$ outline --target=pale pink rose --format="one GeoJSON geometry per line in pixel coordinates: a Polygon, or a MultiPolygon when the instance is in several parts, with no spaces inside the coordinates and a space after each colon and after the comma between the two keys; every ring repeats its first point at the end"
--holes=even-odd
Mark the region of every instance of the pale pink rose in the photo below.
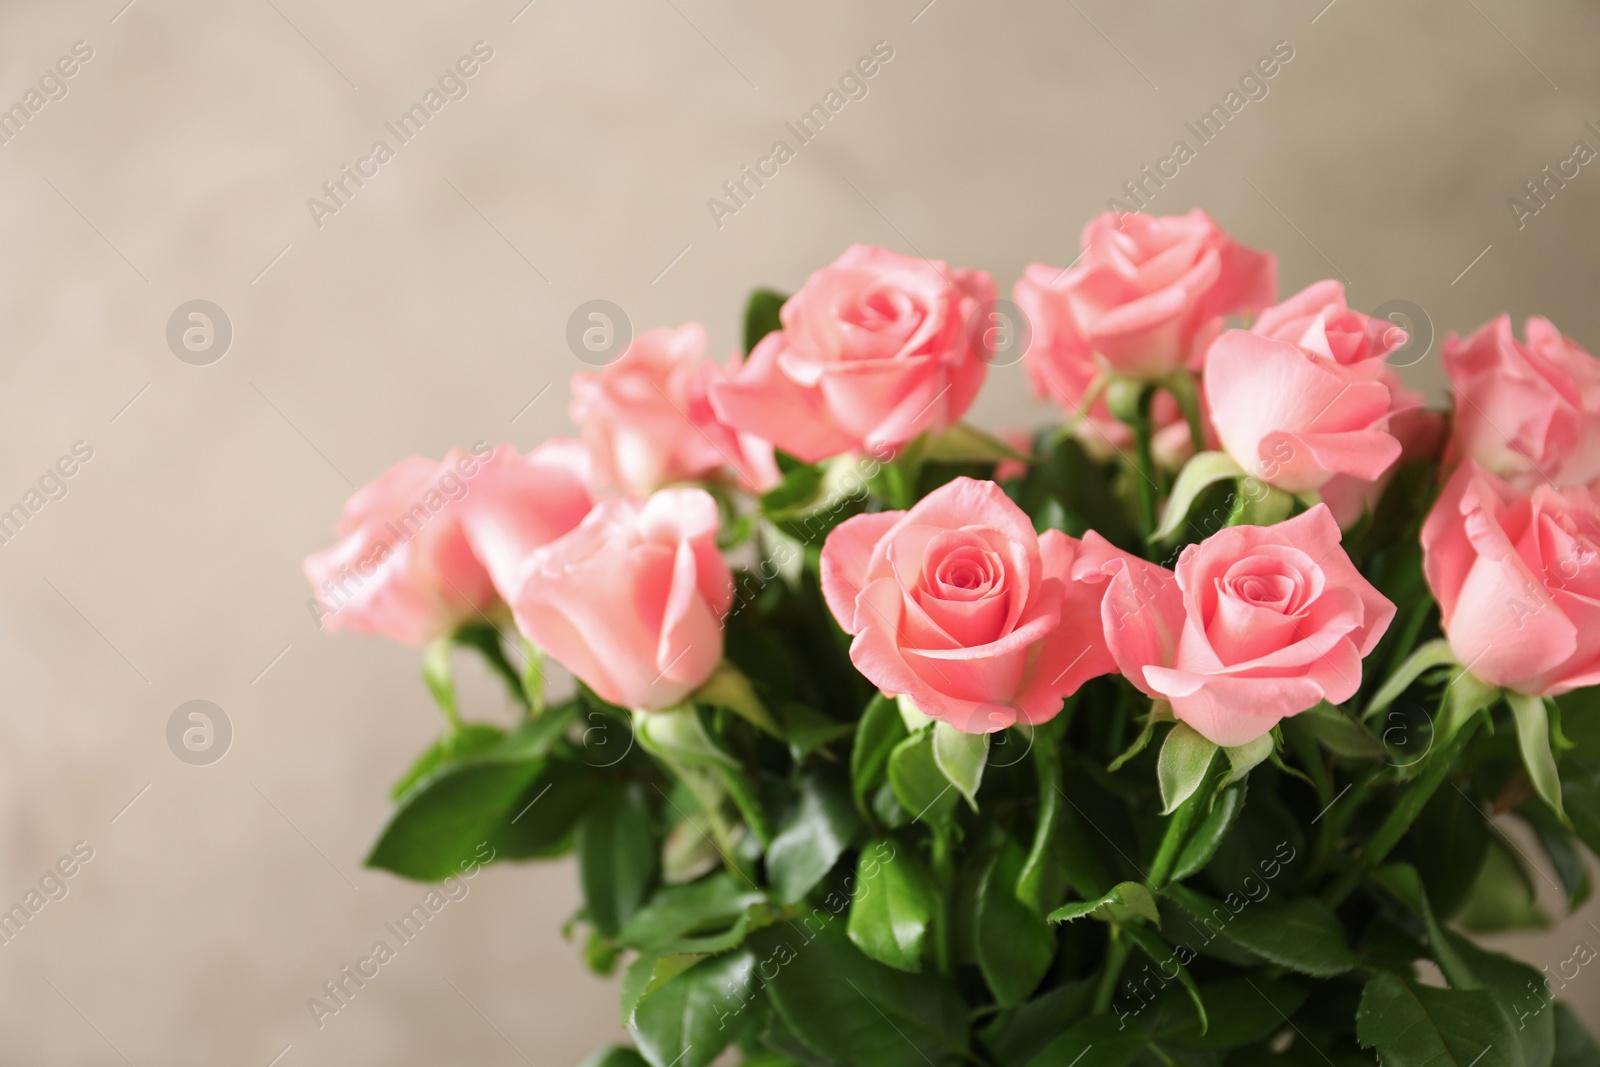
{"type": "Polygon", "coordinates": [[[529,546],[553,539],[576,526],[590,508],[587,461],[578,442],[558,438],[521,457],[509,443],[486,453],[454,450],[441,462],[414,456],[399,462],[349,498],[337,525],[338,543],[305,559],[303,569],[313,587],[320,626],[381,635],[417,646],[495,611],[500,600],[486,563],[466,533],[466,525],[477,512],[490,511],[513,516],[521,541],[529,546]]]}
{"type": "Polygon", "coordinates": [[[1095,609],[1102,590],[1069,577],[1081,543],[1055,530],[1038,535],[1028,517],[995,484],[962,477],[939,488],[909,510],[874,513],[852,517],[829,534],[821,556],[822,591],[835,618],[853,640],[850,657],[861,673],[887,695],[909,697],[921,711],[968,733],[990,733],[1020,722],[1037,724],[1053,718],[1084,680],[1112,670],[1095,609]]]}
{"type": "Polygon", "coordinates": [[[1449,334],[1443,345],[1444,366],[1452,381],[1456,400],[1453,422],[1452,459],[1475,459],[1480,465],[1525,489],[1543,481],[1559,486],[1593,484],[1600,475],[1600,362],[1557,330],[1550,321],[1537,315],[1526,320],[1526,343],[1516,341],[1509,316],[1503,314],[1464,340],[1449,334]]]}
{"type": "MultiPolygon", "coordinates": [[[[1402,445],[1401,457],[1375,481],[1367,481],[1348,475],[1334,475],[1319,491],[1320,499],[1327,505],[1342,529],[1349,530],[1376,506],[1401,467],[1411,463],[1436,461],[1444,441],[1445,421],[1443,412],[1423,409],[1419,406],[1391,416],[1390,431],[1402,445]]],[[[1420,405],[1422,398],[1417,394],[1406,394],[1420,405]]]]}
{"type": "Polygon", "coordinates": [[[1029,314],[1034,340],[1024,358],[1032,374],[1054,382],[1049,391],[1066,402],[1082,391],[1071,384],[1076,379],[1088,380],[1105,371],[1123,377],[1155,381],[1192,362],[1198,341],[1223,317],[1254,312],[1274,302],[1277,289],[1275,257],[1240,245],[1198,208],[1187,215],[1166,217],[1107,212],[1091,220],[1082,234],[1083,253],[1075,265],[1064,270],[1041,264],[1030,265],[1016,288],[1016,301],[1029,314]]]}
{"type": "Polygon", "coordinates": [[[978,270],[950,270],[945,263],[902,256],[880,248],[856,245],[809,279],[781,308],[782,329],[765,336],[733,377],[711,383],[711,402],[723,420],[738,430],[770,439],[776,447],[808,463],[861,450],[880,455],[927,431],[940,431],[958,420],[972,404],[988,367],[969,327],[973,312],[996,295],[992,279],[978,270]]]}
{"type": "Polygon", "coordinates": [[[1441,621],[1454,656],[1470,673],[1490,685],[1529,694],[1553,695],[1600,683],[1600,497],[1587,487],[1538,485],[1530,491],[1518,489],[1468,459],[1456,470],[1423,526],[1424,572],[1441,612],[1441,621]]]}
{"type": "Polygon", "coordinates": [[[619,359],[597,372],[579,372],[572,377],[570,416],[580,427],[580,437],[593,455],[596,484],[642,497],[671,483],[706,479],[725,467],[733,471],[748,490],[759,493],[775,486],[779,479],[771,445],[752,435],[738,433],[718,420],[707,397],[710,384],[725,372],[705,358],[706,334],[702,326],[693,323],[674,329],[654,329],[638,335],[619,359]]]}
{"type": "MultiPolygon", "coordinates": [[[[1076,331],[1067,302],[1039,282],[1048,268],[1033,267],[1014,287],[1013,298],[1030,323],[1031,341],[1022,365],[1034,395],[1058,403],[1070,419],[1083,415],[1075,425],[1074,436],[1092,456],[1105,462],[1135,447],[1132,430],[1113,416],[1102,393],[1084,414],[1082,410],[1088,391],[1104,372],[1076,331]]],[[[1192,436],[1178,404],[1169,393],[1163,391],[1156,396],[1151,409],[1153,428],[1152,450],[1158,467],[1176,472],[1193,455],[1192,436]]],[[[1215,442],[1215,432],[1202,410],[1203,429],[1207,438],[1215,442]]]]}
{"type": "Polygon", "coordinates": [[[1106,642],[1122,674],[1148,695],[1170,700],[1174,715],[1214,743],[1232,748],[1258,739],[1280,721],[1326,700],[1336,704],[1354,697],[1361,684],[1362,660],[1383,636],[1395,613],[1395,607],[1360,575],[1340,545],[1340,530],[1326,507],[1321,506],[1272,527],[1231,526],[1184,550],[1174,572],[1122,553],[1091,531],[1073,573],[1082,580],[1109,580],[1101,611],[1106,642]]]}
{"type": "Polygon", "coordinates": [[[1348,309],[1340,282],[1326,280],[1264,312],[1252,331],[1229,330],[1212,342],[1204,355],[1204,390],[1222,446],[1244,470],[1266,484],[1294,493],[1318,490],[1338,474],[1369,483],[1377,481],[1399,457],[1402,446],[1390,431],[1390,419],[1421,405],[1421,396],[1406,391],[1383,357],[1407,340],[1407,332],[1391,323],[1348,309]]]}
{"type": "Polygon", "coordinates": [[[533,643],[611,703],[630,709],[657,710],[677,705],[707,680],[723,659],[722,621],[732,601],[732,575],[715,542],[720,518],[715,500],[702,489],[665,489],[642,501],[620,498],[602,499],[576,529],[532,553],[521,571],[520,587],[508,595],[518,629],[533,643]]]}
{"type": "MultiPolygon", "coordinates": [[[[1004,444],[1024,456],[1032,456],[1034,452],[1034,443],[1035,435],[1033,431],[1022,429],[1014,429],[999,432],[997,436],[1004,444]]],[[[1029,469],[1029,464],[1026,460],[1006,458],[996,464],[993,480],[998,483],[1005,482],[1012,479],[1025,477],[1029,469]]]]}

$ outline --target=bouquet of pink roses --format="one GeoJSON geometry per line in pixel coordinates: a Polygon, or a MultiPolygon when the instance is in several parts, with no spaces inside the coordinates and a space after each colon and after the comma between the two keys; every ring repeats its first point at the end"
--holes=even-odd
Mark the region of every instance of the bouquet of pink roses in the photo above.
{"type": "Polygon", "coordinates": [[[402,461],[349,500],[333,547],[306,560],[318,623],[424,646],[423,672],[447,724],[402,780],[368,864],[433,881],[480,862],[575,854],[584,904],[572,923],[595,970],[622,969],[622,1018],[637,1048],[599,1051],[591,1065],[869,1067],[1352,1064],[1560,1067],[1600,1064],[1600,1052],[1556,994],[1577,972],[1527,965],[1477,946],[1468,934],[1538,924],[1527,855],[1500,826],[1514,816],[1543,850],[1570,908],[1592,891],[1586,850],[1600,849],[1600,633],[1600,363],[1538,317],[1518,340],[1506,316],[1443,346],[1454,409],[1432,412],[1399,382],[1391,357],[1416,345],[1401,327],[1349,308],[1341,284],[1325,280],[1279,302],[1274,257],[1241,246],[1198,210],[1184,217],[1100,216],[1071,267],[1030,266],[1006,302],[985,273],[857,245],[789,296],[758,290],[744,315],[745,352],[717,365],[698,324],[641,333],[611,365],[573,376],[571,412],[582,433],[520,455],[509,445],[402,461]],[[992,365],[1016,360],[1065,419],[1032,435],[991,436],[962,422],[992,365]],[[510,690],[514,722],[464,721],[451,683],[454,648],[478,652],[510,690]],[[576,679],[559,698],[544,685],[552,663],[576,679]]]}

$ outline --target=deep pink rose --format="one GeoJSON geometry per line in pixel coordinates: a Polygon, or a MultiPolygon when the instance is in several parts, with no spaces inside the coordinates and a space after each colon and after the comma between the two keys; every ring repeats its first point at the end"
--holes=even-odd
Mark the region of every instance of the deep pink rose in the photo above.
{"type": "Polygon", "coordinates": [[[1101,589],[1073,581],[1070,574],[1080,543],[1056,530],[1038,536],[1029,518],[995,484],[962,477],[935,490],[910,510],[859,515],[840,525],[828,537],[821,556],[822,591],[840,627],[854,636],[850,657],[861,673],[887,695],[909,697],[923,712],[972,734],[994,732],[1019,722],[1038,723],[1051,719],[1084,680],[1112,669],[1095,612],[1101,589]]]}
{"type": "Polygon", "coordinates": [[[1456,400],[1452,440],[1453,459],[1475,459],[1480,465],[1525,489],[1544,481],[1559,486],[1593,484],[1600,475],[1600,362],[1557,330],[1550,321],[1537,315],[1526,320],[1526,344],[1515,340],[1509,316],[1501,315],[1463,341],[1451,333],[1443,344],[1444,365],[1452,381],[1456,400]]]}
{"type": "Polygon", "coordinates": [[[1262,314],[1253,330],[1229,330],[1211,343],[1204,356],[1204,390],[1222,446],[1244,470],[1270,486],[1297,493],[1319,489],[1337,474],[1374,483],[1401,454],[1401,445],[1390,431],[1390,418],[1421,405],[1421,397],[1405,391],[1383,357],[1408,339],[1404,329],[1347,308],[1340,282],[1321,282],[1262,314]]]}
{"type": "Polygon", "coordinates": [[[674,329],[653,329],[637,336],[620,359],[597,372],[581,372],[572,376],[570,416],[581,428],[581,438],[593,455],[596,483],[642,497],[671,483],[704,479],[726,466],[753,492],[762,492],[778,483],[778,473],[771,444],[752,435],[738,433],[718,420],[709,402],[708,387],[723,371],[705,358],[706,334],[702,326],[693,323],[674,329]]]}
{"type": "Polygon", "coordinates": [[[1066,403],[1083,390],[1072,382],[1087,381],[1105,371],[1127,378],[1157,380],[1192,362],[1198,338],[1220,317],[1254,312],[1272,303],[1277,292],[1276,257],[1240,246],[1199,208],[1184,216],[1165,217],[1107,212],[1090,221],[1082,234],[1083,252],[1075,266],[1065,269],[1039,264],[1030,265],[1016,288],[1016,300],[1029,316],[1034,340],[1024,358],[1034,379],[1051,381],[1048,391],[1066,403]]]}
{"type": "Polygon", "coordinates": [[[1455,657],[1476,677],[1492,685],[1528,694],[1553,695],[1600,683],[1600,497],[1584,486],[1556,488],[1542,483],[1530,491],[1519,490],[1469,459],[1456,470],[1422,528],[1425,577],[1441,609],[1441,621],[1455,657]]]}
{"type": "Polygon", "coordinates": [[[1271,527],[1229,527],[1184,550],[1174,572],[1119,552],[1096,533],[1087,534],[1074,574],[1083,580],[1110,580],[1101,608],[1105,640],[1123,675],[1148,695],[1170,700],[1175,716],[1218,745],[1233,747],[1257,740],[1281,720],[1326,701],[1337,704],[1354,696],[1361,683],[1362,661],[1384,634],[1396,610],[1356,569],[1340,545],[1340,530],[1326,507],[1321,506],[1271,527]]]}
{"type": "Polygon", "coordinates": [[[399,462],[349,498],[336,528],[340,540],[331,548],[307,557],[302,566],[314,589],[318,621],[329,628],[380,634],[411,645],[421,645],[495,609],[500,599],[485,560],[465,530],[475,515],[486,511],[511,515],[520,541],[528,548],[559,536],[576,526],[590,508],[587,459],[578,442],[556,439],[521,457],[509,443],[484,454],[453,450],[440,462],[414,456],[399,462]]]}
{"type": "Polygon", "coordinates": [[[716,544],[719,516],[715,500],[702,489],[666,489],[644,501],[616,498],[601,500],[575,530],[531,553],[520,573],[520,587],[507,595],[518,627],[527,638],[609,702],[630,709],[658,710],[676,705],[704,683],[723,659],[722,620],[732,602],[732,575],[716,544]]]}
{"type": "Polygon", "coordinates": [[[776,447],[809,463],[847,452],[868,450],[877,456],[927,431],[940,431],[959,419],[972,403],[988,369],[969,329],[972,312],[996,295],[989,275],[973,270],[951,271],[943,262],[910,258],[879,248],[857,245],[816,273],[781,308],[782,328],[760,341],[736,376],[711,384],[712,405],[730,426],[771,440],[776,447]]]}

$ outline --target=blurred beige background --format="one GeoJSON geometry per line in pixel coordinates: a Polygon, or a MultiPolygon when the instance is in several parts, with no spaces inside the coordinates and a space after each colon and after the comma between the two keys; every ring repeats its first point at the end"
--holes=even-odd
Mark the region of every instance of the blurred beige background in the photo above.
{"type": "MultiPolygon", "coordinates": [[[[0,108],[19,103],[79,40],[94,53],[0,150],[0,509],[17,502],[80,440],[94,456],[0,552],[0,904],[9,907],[81,839],[94,857],[0,955],[0,1040],[6,1062],[36,1064],[569,1064],[617,1031],[614,988],[586,973],[558,929],[577,904],[567,865],[494,867],[319,1032],[304,1005],[424,890],[358,864],[386,809],[386,786],[440,726],[407,649],[314,629],[298,560],[327,543],[341,501],[397,458],[485,438],[526,446],[565,430],[566,319],[581,301],[615,300],[639,329],[700,319],[720,352],[733,346],[744,292],[758,283],[791,289],[854,240],[987,268],[1006,289],[1029,261],[1069,262],[1082,224],[1282,40],[1295,56],[1150,205],[1163,214],[1204,206],[1245,242],[1278,252],[1285,293],[1323,276],[1344,276],[1356,307],[1411,300],[1443,331],[1470,329],[1496,312],[1541,313],[1599,352],[1600,168],[1586,167],[1520,230],[1505,202],[1600,123],[1595,4],[1501,0],[989,3],[914,0],[788,5],[681,0],[471,0],[467,3],[147,0],[12,1],[0,9],[0,108]],[[881,40],[894,56],[827,128],[719,228],[705,204],[881,40]],[[494,54],[423,130],[319,228],[306,202],[361,157],[478,40],[494,54]],[[199,768],[175,759],[164,734],[174,707],[198,697],[222,706],[235,732],[225,759],[199,768]],[[174,308],[199,297],[223,307],[235,332],[226,358],[205,367],[179,361],[164,338],[174,308]]],[[[976,416],[991,427],[1038,419],[1015,367],[995,370],[976,416]]],[[[1518,949],[1552,966],[1592,930],[1574,919],[1518,949]]],[[[506,714],[486,679],[467,685],[478,715],[506,714]]],[[[1437,345],[1412,380],[1438,387],[1437,345]]],[[[1600,988],[1568,991],[1596,1019],[1600,988]]]]}

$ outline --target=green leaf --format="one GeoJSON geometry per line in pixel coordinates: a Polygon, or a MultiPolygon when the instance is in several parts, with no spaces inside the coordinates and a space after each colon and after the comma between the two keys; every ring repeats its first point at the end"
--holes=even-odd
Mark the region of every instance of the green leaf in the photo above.
{"type": "Polygon", "coordinates": [[[1245,976],[1200,984],[1197,990],[1208,1009],[1209,1026],[1201,1033],[1198,1017],[1178,1028],[1164,1028],[1156,1035],[1165,1044],[1179,1044],[1211,1049],[1236,1049],[1264,1040],[1280,1030],[1307,999],[1307,991],[1287,982],[1258,976],[1245,976]]]}
{"type": "Polygon", "coordinates": [[[694,766],[717,764],[738,768],[738,762],[712,739],[699,710],[691,703],[684,703],[674,708],[657,711],[636,711],[632,719],[635,735],[646,750],[664,759],[694,766]]]}
{"type": "Polygon", "coordinates": [[[973,809],[977,810],[976,795],[980,786],[988,755],[989,735],[964,732],[940,720],[933,727],[933,752],[936,765],[950,783],[955,786],[973,809]]]}
{"type": "Polygon", "coordinates": [[[1562,804],[1561,785],[1551,744],[1549,713],[1545,700],[1541,697],[1506,691],[1505,698],[1511,709],[1516,728],[1519,746],[1525,767],[1537,793],[1552,809],[1563,824],[1570,825],[1562,804]]]}
{"type": "Polygon", "coordinates": [[[1514,1035],[1494,1006],[1493,997],[1485,992],[1415,986],[1388,972],[1378,972],[1364,989],[1357,1015],[1357,1036],[1363,1047],[1376,1048],[1385,1067],[1522,1067],[1514,1035]]]}
{"type": "Polygon", "coordinates": [[[1273,754],[1274,746],[1272,735],[1268,733],[1244,745],[1225,748],[1224,751],[1231,764],[1231,772],[1227,780],[1230,784],[1244,779],[1252,769],[1264,761],[1273,754]]]}
{"type": "MultiPolygon", "coordinates": [[[[498,627],[485,623],[475,623],[463,627],[455,632],[451,639],[457,644],[474,649],[480,653],[489,667],[504,683],[513,700],[522,708],[527,709],[533,707],[532,696],[541,690],[526,687],[523,677],[507,658],[502,642],[502,634],[498,627]]],[[[538,670],[534,667],[534,679],[538,680],[538,670]]]]}
{"type": "Polygon", "coordinates": [[[455,699],[451,658],[452,640],[447,636],[435,640],[425,649],[421,663],[422,676],[432,696],[454,728],[461,729],[461,723],[455,699]]]}
{"type": "Polygon", "coordinates": [[[1071,921],[1087,916],[1106,922],[1126,923],[1135,918],[1143,918],[1159,926],[1160,918],[1153,896],[1143,884],[1129,881],[1120,883],[1098,899],[1068,903],[1052,911],[1047,918],[1051,922],[1071,921]]]}
{"type": "Polygon", "coordinates": [[[879,692],[871,700],[862,715],[857,730],[850,763],[853,792],[858,809],[865,816],[868,812],[867,798],[883,779],[891,753],[895,747],[908,736],[895,701],[879,692]]]}
{"type": "Polygon", "coordinates": [[[1033,729],[1030,754],[1035,768],[1039,799],[1039,809],[1033,841],[1018,878],[1016,896],[1036,914],[1042,916],[1061,898],[1067,879],[1056,843],[1061,831],[1064,797],[1060,789],[1062,766],[1055,731],[1048,727],[1033,729]]]}
{"type": "Polygon", "coordinates": [[[730,663],[723,661],[710,677],[692,696],[693,700],[732,711],[760,729],[774,736],[782,736],[782,732],[756,693],[750,679],[730,663]]]}
{"type": "Polygon", "coordinates": [[[1178,722],[1167,735],[1158,759],[1157,773],[1164,805],[1162,815],[1169,815],[1198,789],[1204,780],[1212,760],[1218,749],[1216,744],[1206,739],[1186,723],[1178,722]]]}
{"type": "Polygon", "coordinates": [[[625,1028],[632,1025],[635,1007],[645,995],[659,988],[681,973],[707,957],[703,954],[664,954],[649,952],[638,956],[625,971],[620,984],[620,1002],[622,1024],[625,1028]]]}
{"type": "Polygon", "coordinates": [[[1600,1067],[1600,1049],[1575,1014],[1567,1005],[1558,1003],[1554,1006],[1556,1047],[1551,1067],[1600,1067]]]}
{"type": "Polygon", "coordinates": [[[1160,723],[1174,721],[1170,703],[1165,700],[1158,700],[1153,702],[1149,713],[1145,716],[1139,733],[1133,742],[1106,767],[1107,771],[1113,773],[1144,751],[1152,740],[1156,726],[1160,723]]]}
{"type": "MultiPolygon", "coordinates": [[[[1546,1010],[1551,996],[1544,975],[1532,966],[1481,948],[1466,938],[1452,932],[1441,931],[1456,957],[1480,986],[1490,992],[1508,1028],[1515,1036],[1524,1061],[1530,1065],[1543,1065],[1552,1063],[1556,1043],[1554,1014],[1546,1010]]],[[[1467,987],[1452,980],[1452,987],[1467,987]]]]}
{"type": "MultiPolygon", "coordinates": [[[[1431,903],[1441,920],[1452,919],[1466,899],[1481,868],[1489,846],[1490,824],[1481,811],[1456,788],[1444,788],[1434,795],[1423,809],[1407,838],[1411,861],[1418,871],[1431,903]]],[[[1549,810],[1539,804],[1537,810],[1559,828],[1549,810]]]]}
{"type": "Polygon", "coordinates": [[[1538,906],[1534,888],[1526,871],[1516,857],[1497,838],[1490,838],[1482,864],[1465,902],[1453,921],[1470,931],[1487,933],[1524,929],[1541,929],[1549,926],[1549,921],[1538,906]]]}
{"type": "Polygon", "coordinates": [[[1032,457],[1017,450],[991,434],[965,423],[955,423],[941,433],[929,437],[923,455],[924,461],[955,463],[979,462],[992,463],[1004,460],[1028,461],[1032,457]]]}
{"type": "Polygon", "coordinates": [[[983,1027],[978,1036],[981,1046],[992,1053],[992,1061],[1000,1067],[1024,1067],[1057,1036],[1088,1012],[1096,984],[1090,980],[1078,980],[1055,986],[1019,1007],[1007,1012],[997,1012],[991,1021],[983,1027]]]}
{"type": "Polygon", "coordinates": [[[1013,1007],[1025,1001],[1044,977],[1056,952],[1056,937],[1048,924],[1016,896],[1016,887],[1025,858],[1022,848],[1008,837],[988,864],[979,884],[975,920],[976,947],[979,966],[997,1002],[1003,1007],[1013,1007]]]}
{"type": "Polygon", "coordinates": [[[598,794],[603,782],[591,769],[567,762],[550,761],[513,802],[490,834],[489,841],[500,859],[519,859],[560,855],[570,849],[577,822],[598,794]]]}
{"type": "Polygon", "coordinates": [[[660,887],[631,917],[616,938],[621,944],[648,952],[707,952],[712,950],[702,945],[684,946],[686,940],[725,931],[747,915],[750,909],[766,900],[765,894],[739,884],[723,869],[694,882],[660,887]]]}
{"type": "Polygon", "coordinates": [[[485,724],[467,723],[460,730],[445,733],[420,755],[409,770],[391,788],[391,799],[397,800],[424,777],[445,764],[466,758],[490,748],[504,740],[505,732],[496,727],[485,724]]]}
{"type": "Polygon", "coordinates": [[[1369,719],[1383,710],[1403,693],[1423,674],[1436,667],[1457,664],[1454,655],[1445,639],[1440,637],[1417,647],[1376,692],[1361,716],[1363,720],[1369,719]]]}
{"type": "Polygon", "coordinates": [[[613,939],[646,898],[656,876],[659,848],[652,825],[653,814],[641,784],[630,782],[604,790],[577,826],[577,849],[580,880],[587,918],[599,932],[613,939]]]}
{"type": "Polygon", "coordinates": [[[823,878],[860,833],[862,825],[848,792],[815,769],[801,779],[799,801],[793,816],[774,837],[766,855],[767,877],[777,898],[784,903],[794,903],[803,899],[823,878]]]}
{"type": "Polygon", "coordinates": [[[1517,810],[1533,827],[1565,893],[1569,910],[1575,909],[1589,898],[1592,888],[1588,866],[1577,844],[1578,839],[1572,831],[1560,824],[1546,806],[1526,802],[1517,810]]]}
{"type": "Polygon", "coordinates": [[[1198,938],[1208,940],[1218,936],[1268,961],[1314,977],[1332,977],[1358,966],[1360,961],[1346,944],[1343,928],[1331,910],[1316,898],[1300,898],[1283,905],[1268,906],[1239,897],[1239,909],[1203,896],[1179,884],[1167,886],[1165,893],[1197,922],[1192,928],[1198,938]]]}
{"type": "Polygon", "coordinates": [[[1129,1067],[1150,1045],[1150,1037],[1136,1027],[1127,1027],[1126,1021],[1110,1015],[1100,1014],[1081,1020],[1049,1044],[1028,1063],[1028,1067],[1129,1067]]]}
{"type": "Polygon", "coordinates": [[[829,718],[805,703],[790,702],[782,706],[782,725],[783,737],[788,743],[792,759],[797,763],[802,763],[816,750],[843,738],[853,736],[857,731],[860,723],[829,718]]]}
{"type": "Polygon", "coordinates": [[[883,838],[862,847],[856,870],[856,882],[846,928],[850,939],[864,954],[899,971],[920,972],[927,936],[936,908],[937,890],[916,856],[899,852],[891,839],[883,838]]]}
{"type": "Polygon", "coordinates": [[[876,1067],[958,1067],[969,1044],[967,1004],[950,981],[927,974],[906,974],[866,958],[845,936],[838,923],[826,922],[815,931],[784,925],[769,927],[751,936],[750,943],[757,956],[757,973],[766,984],[765,991],[780,1021],[805,1045],[835,1063],[876,1067]]]}
{"type": "Polygon", "coordinates": [[[760,288],[752,292],[746,303],[743,322],[743,346],[746,354],[753,350],[757,343],[768,334],[782,328],[780,313],[782,306],[788,298],[785,294],[770,289],[760,288]]]}
{"type": "Polygon", "coordinates": [[[738,1030],[728,1024],[730,1016],[736,1016],[753,993],[755,958],[747,949],[699,961],[641,998],[634,1009],[630,1031],[642,1056],[654,1067],[708,1067],[736,1037],[738,1030]]]}
{"type": "Polygon", "coordinates": [[[1305,731],[1324,747],[1338,756],[1361,759],[1376,759],[1384,757],[1385,751],[1382,745],[1364,725],[1338,708],[1325,701],[1285,722],[1286,727],[1305,731]]]}
{"type": "Polygon", "coordinates": [[[895,797],[913,818],[935,824],[948,818],[959,800],[955,788],[935,763],[932,729],[925,729],[898,743],[891,752],[888,762],[888,780],[895,797]]]}
{"type": "Polygon", "coordinates": [[[1179,855],[1171,875],[1172,881],[1183,881],[1201,871],[1213,858],[1244,808],[1248,781],[1240,781],[1224,787],[1218,795],[1210,811],[1194,830],[1179,855]]]}
{"type": "Polygon", "coordinates": [[[1181,470],[1174,484],[1160,525],[1150,536],[1150,542],[1160,542],[1172,539],[1183,527],[1189,511],[1202,492],[1213,484],[1230,479],[1238,479],[1246,473],[1226,452],[1202,452],[1192,457],[1181,470]]]}

